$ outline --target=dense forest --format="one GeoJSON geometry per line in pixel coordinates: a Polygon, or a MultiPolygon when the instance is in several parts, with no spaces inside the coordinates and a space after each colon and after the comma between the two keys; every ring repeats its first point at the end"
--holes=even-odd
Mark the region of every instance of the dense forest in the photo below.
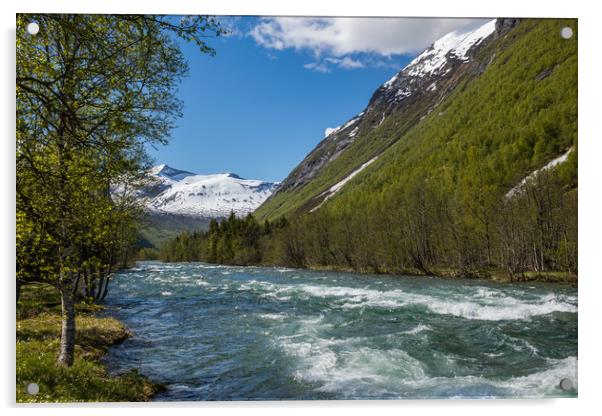
{"type": "Polygon", "coordinates": [[[272,224],[267,220],[261,225],[251,213],[243,218],[238,218],[232,212],[229,217],[221,221],[212,220],[208,231],[185,232],[163,245],[159,253],[162,260],[169,261],[197,261],[201,260],[214,263],[238,264],[242,265],[251,264],[260,264],[267,261],[267,253],[271,251],[271,247],[266,246],[284,230],[288,229],[289,225],[288,221],[282,218],[272,224]]]}
{"type": "Polygon", "coordinates": [[[561,27],[576,21],[524,20],[503,37],[489,44],[478,56],[489,63],[480,75],[461,82],[435,110],[408,130],[404,114],[392,114],[377,128],[364,134],[372,141],[399,136],[373,163],[350,181],[332,198],[315,209],[308,210],[308,202],[341,179],[330,171],[349,172],[364,161],[360,139],[319,176],[295,194],[273,198],[257,210],[256,217],[237,219],[232,216],[220,224],[213,223],[209,232],[185,233],[164,246],[160,257],[170,261],[197,260],[221,263],[278,265],[301,267],[329,267],[369,272],[443,274],[484,277],[500,274],[521,280],[527,271],[542,274],[552,272],[577,274],[577,39],[565,40],[558,35],[561,27]],[[555,158],[567,153],[567,160],[549,169],[538,170],[555,158]],[[355,159],[351,169],[345,169],[335,163],[355,159]],[[288,209],[270,210],[281,199],[288,209]]]}
{"type": "Polygon", "coordinates": [[[274,265],[294,267],[324,267],[378,273],[444,274],[465,277],[490,277],[501,273],[515,280],[522,280],[526,271],[539,273],[563,271],[573,275],[577,273],[577,191],[565,189],[560,172],[544,172],[517,193],[495,206],[487,206],[485,197],[480,197],[461,208],[424,183],[398,195],[396,201],[384,201],[372,211],[346,210],[334,213],[325,209],[290,221],[282,218],[273,224],[267,220],[261,225],[251,214],[241,220],[233,215],[220,223],[213,221],[208,232],[183,233],[163,246],[159,256],[166,261],[204,261],[212,263],[247,265],[274,265]]]}

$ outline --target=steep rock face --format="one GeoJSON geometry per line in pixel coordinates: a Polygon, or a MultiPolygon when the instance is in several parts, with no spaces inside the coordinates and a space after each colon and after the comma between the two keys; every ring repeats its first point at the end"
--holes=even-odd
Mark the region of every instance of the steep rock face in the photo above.
{"type": "Polygon", "coordinates": [[[391,79],[383,84],[374,94],[369,103],[365,113],[376,112],[382,112],[382,120],[391,113],[397,111],[403,106],[409,106],[421,99],[434,100],[442,98],[455,87],[462,71],[471,58],[495,30],[495,20],[491,20],[473,32],[461,34],[452,32],[439,39],[391,79]]]}
{"type": "Polygon", "coordinates": [[[522,19],[518,18],[497,18],[495,26],[495,36],[500,37],[508,31],[517,25],[522,19]]]}
{"type": "MultiPolygon", "coordinates": [[[[465,33],[451,32],[436,41],[393,77],[378,88],[372,96],[366,108],[343,125],[331,130],[328,134],[285,179],[258,212],[262,216],[276,216],[287,211],[287,202],[283,196],[289,192],[297,192],[318,177],[356,142],[375,139],[365,137],[382,125],[389,116],[396,114],[407,114],[409,128],[434,110],[458,85],[460,81],[468,76],[477,76],[485,70],[488,61],[477,62],[473,59],[479,51],[495,38],[502,35],[516,25],[518,19],[492,19],[475,30],[465,33]]],[[[334,177],[330,180],[324,180],[325,184],[302,209],[310,210],[320,204],[328,193],[328,188],[345,177],[334,177]]],[[[374,146],[373,150],[362,155],[354,162],[354,166],[340,167],[350,173],[366,162],[376,157],[384,150],[383,146],[374,146]]],[[[394,142],[390,140],[384,145],[389,146],[394,142]]]]}

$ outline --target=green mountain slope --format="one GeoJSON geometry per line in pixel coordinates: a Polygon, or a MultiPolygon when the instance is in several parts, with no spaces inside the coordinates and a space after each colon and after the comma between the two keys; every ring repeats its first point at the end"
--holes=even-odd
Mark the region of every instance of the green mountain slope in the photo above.
{"type": "MultiPolygon", "coordinates": [[[[529,173],[577,144],[577,55],[576,40],[567,41],[558,36],[559,27],[570,22],[551,21],[523,22],[507,37],[488,49],[499,51],[493,62],[481,76],[460,87],[433,113],[420,123],[392,147],[375,163],[359,175],[342,190],[339,202],[334,199],[332,203],[344,204],[346,199],[357,197],[363,193],[384,194],[394,192],[416,177],[461,189],[479,188],[493,186],[499,197],[529,173]],[[551,70],[551,74],[540,80],[541,75],[551,70]],[[473,184],[480,177],[483,183],[473,184]]],[[[571,152],[567,175],[576,176],[576,152],[571,152]]]]}
{"type": "MultiPolygon", "coordinates": [[[[319,195],[347,176],[361,165],[379,154],[379,160],[356,177],[341,190],[341,194],[347,193],[364,181],[363,192],[381,192],[380,186],[390,186],[403,180],[399,173],[411,170],[413,175],[420,175],[419,171],[430,170],[429,175],[436,176],[438,172],[446,171],[456,181],[457,176],[472,177],[471,169],[465,165],[468,147],[476,147],[470,151],[477,152],[473,157],[484,157],[483,162],[497,173],[496,186],[508,189],[530,171],[542,166],[549,159],[559,155],[576,142],[576,85],[577,43],[575,38],[566,41],[558,34],[565,25],[576,27],[575,20],[526,20],[503,36],[493,39],[478,52],[471,62],[456,70],[452,92],[441,97],[424,95],[389,115],[380,127],[372,128],[364,123],[356,139],[342,154],[322,168],[318,174],[303,186],[278,191],[255,212],[259,219],[274,219],[282,215],[308,211],[321,202],[319,195]]],[[[372,116],[378,118],[381,112],[373,112],[372,116]]],[[[313,152],[308,157],[321,157],[313,152]]],[[[338,195],[328,201],[334,201],[338,195]]]]}

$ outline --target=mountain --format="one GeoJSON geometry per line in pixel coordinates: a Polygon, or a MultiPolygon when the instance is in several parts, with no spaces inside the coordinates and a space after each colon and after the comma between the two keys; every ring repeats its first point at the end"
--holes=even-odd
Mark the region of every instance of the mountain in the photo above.
{"type": "Polygon", "coordinates": [[[177,215],[200,218],[219,218],[228,216],[232,210],[238,216],[243,216],[252,212],[268,198],[276,187],[274,183],[257,180],[244,179],[233,173],[226,173],[206,175],[198,175],[190,172],[178,170],[164,164],[153,167],[149,172],[155,183],[144,192],[145,202],[147,209],[153,213],[177,215]]]}
{"type": "Polygon", "coordinates": [[[366,108],[343,125],[336,128],[327,130],[327,136],[317,146],[291,173],[282,183],[267,203],[261,208],[260,213],[271,217],[286,213],[300,200],[304,200],[307,209],[314,209],[333,193],[328,188],[317,194],[313,189],[300,190],[315,178],[321,186],[329,182],[336,189],[338,183],[352,176],[359,169],[369,163],[402,136],[405,131],[413,126],[435,109],[457,85],[470,67],[475,73],[483,69],[469,66],[472,56],[503,30],[500,24],[496,34],[496,19],[489,21],[474,31],[466,33],[451,32],[435,42],[393,77],[381,85],[373,94],[366,108]],[[390,129],[383,125],[391,114],[399,114],[403,118],[395,123],[402,126],[397,135],[390,135],[390,129]],[[289,193],[300,194],[299,198],[289,199],[289,193]]]}
{"type": "MultiPolygon", "coordinates": [[[[469,86],[483,77],[491,66],[502,66],[511,57],[504,51],[537,29],[543,22],[514,19],[492,19],[473,31],[465,33],[452,32],[439,39],[375,91],[365,109],[338,128],[327,130],[328,135],[310,152],[279,186],[276,191],[257,211],[258,217],[271,219],[297,212],[310,212],[329,199],[362,170],[372,164],[372,170],[378,169],[375,161],[385,153],[391,154],[391,147],[402,146],[409,132],[414,132],[435,121],[440,122],[450,120],[451,115],[444,109],[469,86]]],[[[551,54],[529,69],[535,71],[531,79],[536,83],[544,80],[556,66],[550,59],[551,54]]],[[[543,156],[549,160],[565,152],[572,143],[569,135],[561,147],[543,156]]],[[[532,162],[529,168],[532,172],[545,164],[545,160],[532,162]]],[[[502,103],[500,110],[513,104],[514,98],[507,103],[502,103]]],[[[532,61],[538,56],[532,54],[524,63],[532,61]]],[[[519,173],[526,177],[528,168],[519,173]]],[[[517,73],[526,69],[518,67],[517,73]]],[[[509,133],[510,124],[504,128],[509,133]]],[[[508,182],[508,190],[514,185],[508,182]]]]}
{"type": "Polygon", "coordinates": [[[199,175],[162,164],[149,169],[150,184],[136,194],[143,202],[148,212],[146,225],[141,232],[142,241],[140,245],[159,247],[166,241],[183,231],[207,229],[211,219],[226,218],[232,210],[239,217],[252,212],[270,196],[277,184],[265,181],[244,179],[233,173],[226,173],[206,175],[199,175]]]}

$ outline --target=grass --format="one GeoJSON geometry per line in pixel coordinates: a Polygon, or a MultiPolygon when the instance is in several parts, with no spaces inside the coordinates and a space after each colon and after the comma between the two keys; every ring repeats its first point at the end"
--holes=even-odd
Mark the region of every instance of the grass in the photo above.
{"type": "Polygon", "coordinates": [[[577,284],[577,275],[573,273],[563,271],[559,271],[539,272],[531,271],[533,272],[525,272],[524,275],[525,281],[534,281],[553,282],[568,283],[577,284]]]}
{"type": "Polygon", "coordinates": [[[50,285],[32,284],[22,288],[21,298],[17,305],[16,382],[16,399],[17,403],[34,402],[106,402],[129,401],[148,401],[160,388],[134,370],[117,376],[109,375],[100,360],[109,347],[123,341],[130,336],[128,329],[119,321],[113,318],[101,318],[93,315],[103,308],[96,304],[80,303],[77,306],[75,362],[69,369],[56,364],[60,343],[60,334],[61,322],[59,293],[50,285]],[[38,395],[29,395],[26,390],[29,383],[37,383],[40,389],[38,395]]]}
{"type": "MultiPolygon", "coordinates": [[[[475,279],[509,283],[526,282],[539,282],[569,284],[575,286],[578,284],[578,278],[575,273],[560,271],[548,271],[542,272],[528,271],[516,276],[512,277],[504,270],[493,268],[489,270],[476,272],[468,274],[457,269],[451,268],[433,268],[425,275],[453,279],[475,279]]],[[[341,272],[371,274],[381,274],[395,276],[407,275],[412,276],[420,276],[425,274],[419,270],[394,271],[385,269],[378,270],[378,272],[368,268],[364,270],[357,270],[350,267],[345,267],[334,265],[307,265],[307,269],[311,270],[322,271],[341,272]]]]}

